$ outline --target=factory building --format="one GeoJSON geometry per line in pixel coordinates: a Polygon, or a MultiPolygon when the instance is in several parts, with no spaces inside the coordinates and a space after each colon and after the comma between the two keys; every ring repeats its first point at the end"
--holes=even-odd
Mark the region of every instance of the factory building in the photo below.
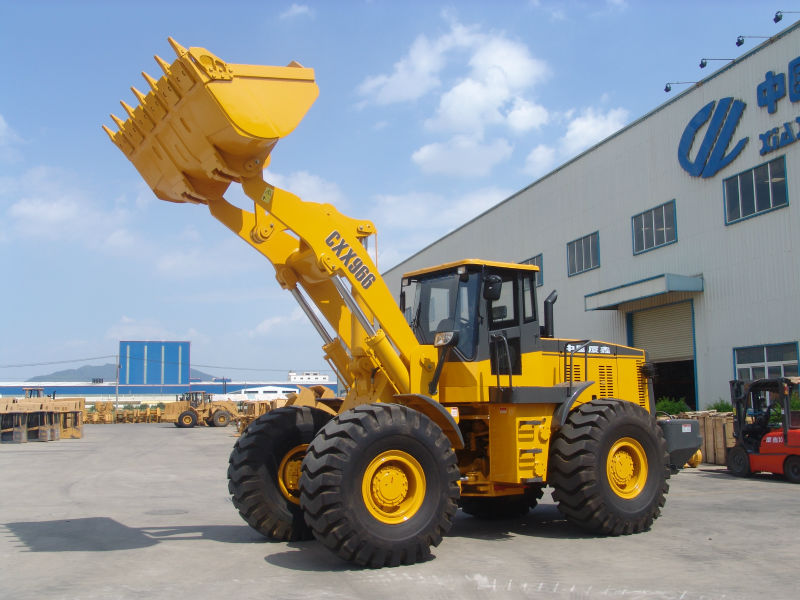
{"type": "Polygon", "coordinates": [[[702,408],[729,397],[729,379],[798,375],[798,343],[800,337],[800,23],[786,29],[679,94],[638,120],[386,272],[390,289],[399,290],[402,273],[466,257],[540,265],[538,303],[556,288],[555,333],[558,338],[592,339],[643,347],[656,367],[655,397],[684,398],[691,407],[702,408]]]}

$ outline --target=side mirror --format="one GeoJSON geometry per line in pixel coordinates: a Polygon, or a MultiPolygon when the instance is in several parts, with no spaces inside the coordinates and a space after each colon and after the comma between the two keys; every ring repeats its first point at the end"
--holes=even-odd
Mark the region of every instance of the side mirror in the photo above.
{"type": "Polygon", "coordinates": [[[487,275],[484,279],[483,298],[488,301],[496,301],[500,298],[502,287],[502,278],[498,275],[487,275]]]}

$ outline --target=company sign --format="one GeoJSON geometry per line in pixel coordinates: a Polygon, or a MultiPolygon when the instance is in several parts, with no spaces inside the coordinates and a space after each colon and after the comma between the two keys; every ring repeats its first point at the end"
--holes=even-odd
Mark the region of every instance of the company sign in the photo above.
{"type": "MultiPolygon", "coordinates": [[[[693,177],[711,178],[738,157],[748,142],[750,137],[743,137],[734,142],[734,138],[746,106],[744,101],[730,97],[707,103],[695,114],[684,129],[678,148],[678,161],[682,168],[693,177]],[[691,157],[699,132],[707,123],[707,127],[693,160],[691,157]]],[[[756,86],[756,99],[759,107],[766,108],[770,115],[776,112],[778,102],[788,95],[790,102],[800,102],[800,56],[788,63],[788,74],[768,71],[763,82],[756,86]]],[[[800,116],[793,121],[785,122],[758,135],[761,145],[760,152],[762,156],[800,140],[800,116]]]]}

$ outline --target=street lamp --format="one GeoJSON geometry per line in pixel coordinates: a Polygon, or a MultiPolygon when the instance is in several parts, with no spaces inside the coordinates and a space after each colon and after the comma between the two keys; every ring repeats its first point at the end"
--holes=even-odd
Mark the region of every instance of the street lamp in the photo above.
{"type": "Polygon", "coordinates": [[[800,14],[800,11],[780,11],[780,10],[775,13],[775,15],[773,19],[774,23],[777,23],[782,20],[784,13],[795,14],[800,14]]]}
{"type": "Polygon", "coordinates": [[[676,82],[667,82],[664,88],[664,91],[668,93],[672,90],[672,85],[683,84],[694,84],[699,82],[693,81],[680,81],[676,82]]]}
{"type": "Polygon", "coordinates": [[[736,46],[739,47],[743,45],[744,43],[745,38],[750,38],[769,39],[770,36],[763,36],[739,35],[737,38],[736,42],[736,46]]]}
{"type": "Polygon", "coordinates": [[[705,68],[707,65],[707,61],[732,61],[735,59],[725,58],[701,58],[699,65],[700,68],[705,68]]]}

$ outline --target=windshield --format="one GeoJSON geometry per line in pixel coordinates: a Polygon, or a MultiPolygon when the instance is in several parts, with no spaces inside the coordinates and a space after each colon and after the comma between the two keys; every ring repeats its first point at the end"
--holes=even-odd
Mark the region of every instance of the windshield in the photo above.
{"type": "Polygon", "coordinates": [[[463,358],[471,360],[475,356],[480,278],[478,273],[463,275],[452,273],[446,275],[436,276],[415,281],[414,302],[406,316],[420,344],[433,344],[435,333],[442,331],[458,331],[459,339],[456,348],[463,358]]]}

